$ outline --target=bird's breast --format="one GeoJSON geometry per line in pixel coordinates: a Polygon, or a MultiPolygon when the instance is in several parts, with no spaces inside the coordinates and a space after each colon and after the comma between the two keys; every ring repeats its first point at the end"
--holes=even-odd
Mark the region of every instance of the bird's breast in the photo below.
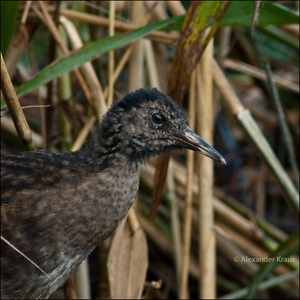
{"type": "Polygon", "coordinates": [[[100,242],[106,239],[114,232],[121,221],[125,218],[135,199],[139,185],[139,168],[135,166],[131,166],[121,167],[116,164],[98,173],[93,173],[89,174],[89,178],[80,184],[80,193],[84,195],[79,198],[82,204],[81,209],[81,214],[83,222],[81,228],[84,235],[93,233],[95,239],[100,242]],[[86,228],[85,218],[88,223],[89,229],[86,228]]]}

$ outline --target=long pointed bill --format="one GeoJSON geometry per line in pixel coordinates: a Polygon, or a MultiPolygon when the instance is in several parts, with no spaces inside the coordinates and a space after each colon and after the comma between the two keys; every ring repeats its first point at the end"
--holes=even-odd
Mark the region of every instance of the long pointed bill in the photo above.
{"type": "Polygon", "coordinates": [[[184,147],[195,151],[199,151],[202,154],[212,159],[225,165],[226,165],[226,161],[220,153],[207,143],[201,138],[193,131],[187,126],[183,131],[181,131],[178,135],[174,136],[175,139],[180,142],[180,144],[184,147]]]}

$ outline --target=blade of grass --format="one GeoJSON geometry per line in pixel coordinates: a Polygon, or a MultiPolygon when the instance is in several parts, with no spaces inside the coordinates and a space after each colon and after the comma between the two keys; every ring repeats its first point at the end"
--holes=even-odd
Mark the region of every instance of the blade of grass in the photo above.
{"type": "Polygon", "coordinates": [[[5,55],[7,49],[11,38],[13,34],[16,18],[18,11],[19,1],[1,1],[1,52],[5,55]]]}
{"type": "MultiPolygon", "coordinates": [[[[290,10],[284,6],[276,3],[267,2],[260,6],[260,13],[256,25],[257,26],[261,27],[269,25],[298,24],[299,24],[299,15],[294,11],[290,10]]],[[[221,23],[221,26],[233,26],[237,27],[240,26],[244,26],[251,27],[253,21],[253,17],[255,5],[255,1],[232,1],[232,2],[228,10],[221,23]]]]}

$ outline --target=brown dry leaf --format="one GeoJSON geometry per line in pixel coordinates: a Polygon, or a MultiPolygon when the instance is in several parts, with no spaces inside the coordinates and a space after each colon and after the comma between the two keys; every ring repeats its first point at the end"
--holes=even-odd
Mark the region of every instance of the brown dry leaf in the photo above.
{"type": "Polygon", "coordinates": [[[127,219],[119,226],[113,239],[108,259],[108,273],[110,289],[110,295],[111,299],[140,299],[143,289],[146,276],[146,272],[148,267],[148,252],[146,238],[142,228],[139,228],[133,232],[127,219]]]}

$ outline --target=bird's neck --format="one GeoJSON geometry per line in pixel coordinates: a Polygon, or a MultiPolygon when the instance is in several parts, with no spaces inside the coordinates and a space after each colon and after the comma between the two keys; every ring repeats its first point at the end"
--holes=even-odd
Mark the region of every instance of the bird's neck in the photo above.
{"type": "Polygon", "coordinates": [[[118,163],[120,168],[127,166],[128,167],[133,166],[137,169],[140,162],[139,157],[136,157],[131,145],[127,139],[124,139],[121,134],[110,130],[107,126],[101,126],[98,130],[96,134],[92,137],[83,150],[89,153],[89,157],[90,163],[98,164],[109,163],[107,162],[114,163],[114,162],[118,163]]]}

